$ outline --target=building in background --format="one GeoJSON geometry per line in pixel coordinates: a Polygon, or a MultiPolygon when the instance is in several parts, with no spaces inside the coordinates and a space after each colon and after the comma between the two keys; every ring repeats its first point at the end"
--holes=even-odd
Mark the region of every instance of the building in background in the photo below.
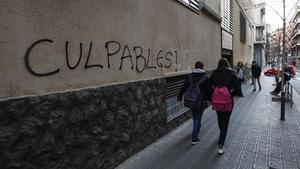
{"type": "Polygon", "coordinates": [[[253,16],[254,30],[254,56],[253,60],[254,60],[261,66],[265,65],[266,63],[265,53],[266,37],[266,31],[265,12],[265,7],[266,5],[264,0],[253,0],[254,7],[253,10],[254,18],[253,16]]]}
{"type": "Polygon", "coordinates": [[[266,40],[265,51],[265,55],[266,61],[267,63],[271,63],[273,58],[271,55],[271,47],[272,33],[271,26],[270,24],[266,24],[266,40]]]}
{"type": "Polygon", "coordinates": [[[282,45],[283,32],[282,28],[278,29],[274,31],[271,33],[270,44],[270,57],[273,63],[279,63],[281,61],[281,57],[282,45]]]}
{"type": "Polygon", "coordinates": [[[291,53],[290,60],[291,64],[295,65],[296,66],[300,66],[300,4],[298,3],[295,9],[295,11],[293,17],[291,18],[291,22],[292,28],[291,26],[292,31],[291,36],[291,53]]]}
{"type": "MultiPolygon", "coordinates": [[[[270,44],[269,50],[267,50],[268,43],[267,42],[266,49],[266,53],[269,53],[270,57],[266,57],[267,61],[271,60],[281,64],[283,51],[283,29],[281,28],[279,28],[271,33],[270,32],[270,36],[269,40],[270,44]]],[[[293,24],[289,22],[288,21],[286,28],[286,34],[285,41],[286,39],[285,47],[287,54],[287,59],[288,64],[292,64],[294,59],[292,52],[293,52],[293,24]]]]}
{"type": "Polygon", "coordinates": [[[292,49],[293,45],[293,39],[294,23],[292,22],[287,22],[286,25],[286,50],[288,58],[287,57],[289,63],[290,62],[291,62],[292,49]]]}

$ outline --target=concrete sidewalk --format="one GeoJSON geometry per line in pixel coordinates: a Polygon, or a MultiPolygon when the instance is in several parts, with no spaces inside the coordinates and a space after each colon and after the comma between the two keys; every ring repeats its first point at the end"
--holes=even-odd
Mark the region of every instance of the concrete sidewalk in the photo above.
{"type": "Polygon", "coordinates": [[[212,112],[210,108],[206,110],[203,116],[201,132],[200,133],[200,143],[196,145],[191,145],[191,139],[192,121],[190,120],[185,123],[166,136],[132,157],[116,168],[119,169],[240,169],[246,169],[250,168],[261,169],[277,168],[275,169],[296,169],[300,168],[300,114],[296,107],[290,107],[288,103],[286,106],[286,121],[280,121],[280,103],[271,101],[272,96],[268,93],[275,87],[271,85],[275,79],[262,76],[262,91],[253,93],[251,84],[244,84],[244,97],[237,99],[234,110],[232,114],[225,146],[226,150],[225,154],[221,156],[217,154],[217,143],[219,134],[216,113],[212,112]]]}

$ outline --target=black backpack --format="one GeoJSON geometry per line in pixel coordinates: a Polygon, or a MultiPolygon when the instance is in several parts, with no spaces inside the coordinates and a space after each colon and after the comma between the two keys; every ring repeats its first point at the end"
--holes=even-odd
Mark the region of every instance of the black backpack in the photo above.
{"type": "Polygon", "coordinates": [[[205,75],[199,80],[195,83],[194,83],[192,79],[192,75],[190,75],[189,78],[190,85],[186,91],[185,90],[184,99],[184,106],[190,108],[195,108],[199,109],[201,105],[202,99],[202,94],[200,86],[201,83],[205,81],[205,80],[209,78],[205,75]]]}

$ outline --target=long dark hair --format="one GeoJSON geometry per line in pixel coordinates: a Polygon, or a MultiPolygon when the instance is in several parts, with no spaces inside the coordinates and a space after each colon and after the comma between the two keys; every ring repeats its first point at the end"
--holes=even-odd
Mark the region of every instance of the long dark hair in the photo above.
{"type": "Polygon", "coordinates": [[[243,67],[243,64],[240,60],[237,64],[238,67],[243,67]]]}
{"type": "Polygon", "coordinates": [[[225,58],[221,58],[218,63],[218,67],[216,68],[220,69],[224,68],[222,69],[226,68],[224,69],[230,69],[230,65],[227,59],[225,58]]]}

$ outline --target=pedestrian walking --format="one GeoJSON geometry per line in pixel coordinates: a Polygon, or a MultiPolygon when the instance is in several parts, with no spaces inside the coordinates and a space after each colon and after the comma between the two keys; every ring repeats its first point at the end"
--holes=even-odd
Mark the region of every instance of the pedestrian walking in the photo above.
{"type": "Polygon", "coordinates": [[[182,98],[184,94],[184,106],[190,108],[192,112],[193,116],[192,142],[191,143],[196,145],[199,141],[198,135],[200,131],[201,127],[201,121],[203,113],[203,112],[208,106],[207,101],[210,100],[209,96],[210,96],[209,92],[210,91],[209,79],[204,69],[204,65],[201,61],[197,61],[195,65],[195,69],[193,70],[191,74],[188,75],[180,91],[177,100],[182,102],[182,98]]]}
{"type": "Polygon", "coordinates": [[[234,96],[238,96],[242,97],[243,95],[241,89],[241,87],[234,70],[231,69],[228,61],[224,58],[223,58],[219,60],[217,69],[213,71],[213,72],[210,78],[210,82],[212,86],[211,86],[214,91],[213,90],[212,98],[211,103],[212,101],[212,109],[216,111],[217,113],[218,120],[218,124],[220,131],[220,133],[218,143],[218,153],[222,155],[225,151],[224,145],[227,134],[228,126],[234,103],[233,98],[234,96]]]}
{"type": "Polygon", "coordinates": [[[240,83],[241,83],[245,82],[244,73],[244,67],[242,62],[240,60],[237,65],[236,72],[236,74],[240,83]]]}
{"type": "Polygon", "coordinates": [[[252,63],[251,70],[253,81],[252,79],[254,87],[253,92],[257,91],[256,90],[256,81],[257,81],[259,88],[259,92],[261,89],[260,79],[261,73],[261,67],[259,65],[258,66],[254,60],[252,63]]]}

